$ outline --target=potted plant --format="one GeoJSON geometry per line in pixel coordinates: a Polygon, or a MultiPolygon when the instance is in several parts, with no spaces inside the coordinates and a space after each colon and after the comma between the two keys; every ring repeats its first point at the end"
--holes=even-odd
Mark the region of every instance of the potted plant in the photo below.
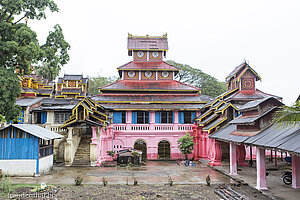
{"type": "Polygon", "coordinates": [[[114,160],[115,152],[116,151],[107,151],[107,154],[112,157],[113,161],[114,160]]]}
{"type": "Polygon", "coordinates": [[[178,142],[179,148],[182,153],[185,157],[186,162],[186,166],[190,165],[189,164],[188,155],[191,154],[194,148],[195,143],[193,141],[193,136],[192,136],[187,132],[186,131],[186,135],[185,135],[180,138],[179,138],[177,142],[178,142]]]}

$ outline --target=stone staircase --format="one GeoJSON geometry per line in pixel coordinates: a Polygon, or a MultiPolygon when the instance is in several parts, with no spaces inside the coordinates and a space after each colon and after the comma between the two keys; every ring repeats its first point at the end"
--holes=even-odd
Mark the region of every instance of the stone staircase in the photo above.
{"type": "Polygon", "coordinates": [[[73,166],[79,167],[84,166],[90,166],[90,149],[91,137],[89,136],[82,136],[81,139],[80,143],[75,154],[75,156],[72,165],[73,166]]]}

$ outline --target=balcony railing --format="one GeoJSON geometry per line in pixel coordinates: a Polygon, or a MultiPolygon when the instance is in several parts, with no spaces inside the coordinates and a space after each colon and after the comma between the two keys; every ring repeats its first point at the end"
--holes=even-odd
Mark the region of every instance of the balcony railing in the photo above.
{"type": "Polygon", "coordinates": [[[193,124],[115,124],[113,125],[113,129],[115,132],[119,132],[144,131],[153,131],[157,132],[170,131],[192,131],[192,128],[193,124]]]}

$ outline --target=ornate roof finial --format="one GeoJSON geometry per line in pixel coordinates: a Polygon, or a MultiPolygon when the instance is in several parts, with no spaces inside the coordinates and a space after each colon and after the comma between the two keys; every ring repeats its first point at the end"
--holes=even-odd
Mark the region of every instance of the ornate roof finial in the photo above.
{"type": "Polygon", "coordinates": [[[163,33],[163,38],[167,38],[167,33],[165,33],[164,35],[163,33]]]}
{"type": "Polygon", "coordinates": [[[128,32],[128,38],[132,38],[134,36],[128,32]]]}

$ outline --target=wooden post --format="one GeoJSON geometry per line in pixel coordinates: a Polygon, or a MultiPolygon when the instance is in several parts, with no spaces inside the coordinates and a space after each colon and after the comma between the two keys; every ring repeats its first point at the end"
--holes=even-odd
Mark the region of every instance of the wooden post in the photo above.
{"type": "Polygon", "coordinates": [[[274,151],[270,150],[271,154],[270,158],[270,162],[273,163],[273,152],[274,151]]]}
{"type": "Polygon", "coordinates": [[[249,166],[252,167],[253,165],[253,161],[252,150],[252,146],[250,146],[250,157],[249,166]]]}

